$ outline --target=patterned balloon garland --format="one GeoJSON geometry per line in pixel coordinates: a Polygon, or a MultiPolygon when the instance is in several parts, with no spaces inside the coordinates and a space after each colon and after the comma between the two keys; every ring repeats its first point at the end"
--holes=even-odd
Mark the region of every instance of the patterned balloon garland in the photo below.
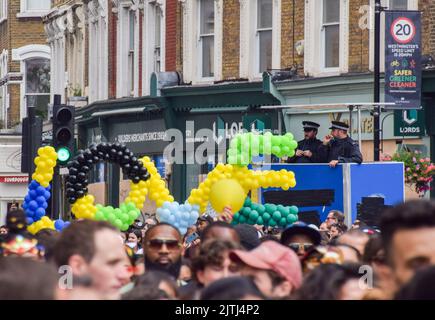
{"type": "Polygon", "coordinates": [[[72,213],[79,219],[88,219],[106,221],[125,232],[140,214],[140,211],[134,203],[127,201],[121,204],[119,208],[115,208],[111,206],[94,205],[95,198],[88,194],[88,181],[87,177],[92,165],[105,161],[119,164],[122,169],[123,173],[127,175],[130,180],[137,184],[144,183],[151,178],[147,169],[143,165],[126,146],[118,143],[111,144],[105,143],[90,146],[87,150],[80,150],[75,158],[68,163],[69,174],[66,181],[66,193],[69,201],[72,205],[72,213]]]}

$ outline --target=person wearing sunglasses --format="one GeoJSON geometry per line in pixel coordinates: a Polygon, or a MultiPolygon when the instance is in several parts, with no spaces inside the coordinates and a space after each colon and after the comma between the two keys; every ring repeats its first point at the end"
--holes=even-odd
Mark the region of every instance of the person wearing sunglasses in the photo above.
{"type": "Polygon", "coordinates": [[[299,259],[302,260],[309,251],[320,244],[321,240],[321,234],[317,230],[310,226],[302,222],[297,222],[284,230],[281,237],[281,244],[286,246],[293,250],[297,254],[299,259]]]}
{"type": "Polygon", "coordinates": [[[322,141],[316,138],[320,125],[314,122],[308,121],[303,121],[304,139],[298,142],[298,147],[294,156],[286,162],[293,163],[311,163],[322,162],[318,155],[318,148],[322,145],[322,141]]]}
{"type": "Polygon", "coordinates": [[[165,223],[159,223],[149,228],[146,233],[143,244],[145,267],[145,272],[152,271],[152,270],[166,272],[173,276],[175,280],[178,279],[181,266],[182,242],[182,237],[179,231],[172,225],[165,223]]]}

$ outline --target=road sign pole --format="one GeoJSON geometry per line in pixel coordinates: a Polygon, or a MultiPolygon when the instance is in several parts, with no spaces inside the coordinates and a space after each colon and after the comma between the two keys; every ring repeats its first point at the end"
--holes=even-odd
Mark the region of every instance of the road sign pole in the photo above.
{"type": "MultiPolygon", "coordinates": [[[[381,0],[375,0],[375,8],[374,31],[375,36],[374,43],[374,103],[377,104],[380,102],[380,16],[382,9],[381,4],[381,0]]],[[[373,114],[374,120],[374,161],[379,161],[380,157],[380,115],[381,109],[379,105],[375,105],[373,114]]]]}

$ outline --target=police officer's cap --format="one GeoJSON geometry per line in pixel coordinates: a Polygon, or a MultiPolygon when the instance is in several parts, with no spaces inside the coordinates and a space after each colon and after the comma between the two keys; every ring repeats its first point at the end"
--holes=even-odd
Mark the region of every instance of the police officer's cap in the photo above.
{"type": "Polygon", "coordinates": [[[347,123],[336,121],[331,121],[331,125],[332,124],[330,128],[328,129],[338,129],[347,131],[349,129],[349,125],[345,124],[347,123]]]}
{"type": "Polygon", "coordinates": [[[320,126],[320,125],[314,122],[308,121],[303,121],[302,124],[303,124],[303,128],[306,129],[315,129],[317,130],[320,126]]]}

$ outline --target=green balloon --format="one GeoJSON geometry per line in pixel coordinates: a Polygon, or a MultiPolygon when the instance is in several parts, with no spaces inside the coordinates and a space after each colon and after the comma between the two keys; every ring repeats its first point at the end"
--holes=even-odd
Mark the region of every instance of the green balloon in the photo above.
{"type": "Polygon", "coordinates": [[[233,216],[232,222],[233,221],[238,222],[240,217],[241,216],[239,212],[236,212],[233,216]]]}
{"type": "Polygon", "coordinates": [[[293,141],[291,142],[289,147],[291,148],[289,149],[296,149],[298,145],[296,141],[295,140],[291,140],[293,141]]]}
{"type": "Polygon", "coordinates": [[[268,225],[271,227],[276,227],[277,226],[277,222],[275,220],[271,219],[268,221],[268,225]]]}
{"type": "Polygon", "coordinates": [[[256,222],[257,225],[264,225],[264,222],[262,217],[261,216],[259,217],[258,218],[256,222]]]}
{"type": "Polygon", "coordinates": [[[114,215],[116,214],[110,213],[106,216],[107,218],[107,219],[110,223],[114,224],[115,220],[117,220],[117,217],[114,215]]]}
{"type": "Polygon", "coordinates": [[[251,206],[252,202],[250,197],[248,197],[245,199],[244,206],[245,207],[251,206]]]}
{"type": "Polygon", "coordinates": [[[134,211],[129,211],[128,214],[129,220],[133,220],[136,219],[137,215],[136,217],[136,212],[134,211]]]}
{"type": "Polygon", "coordinates": [[[121,209],[118,208],[114,210],[114,214],[118,217],[120,217],[123,213],[121,209]]]}
{"type": "Polygon", "coordinates": [[[291,150],[289,146],[283,146],[281,149],[282,153],[285,155],[289,155],[291,150]]]}
{"type": "Polygon", "coordinates": [[[129,215],[125,213],[122,213],[119,218],[120,218],[120,219],[124,224],[128,222],[129,220],[129,215]]]}
{"type": "Polygon", "coordinates": [[[295,215],[291,214],[288,216],[287,217],[287,222],[288,224],[292,224],[296,222],[298,219],[299,218],[295,215]]]}
{"type": "Polygon", "coordinates": [[[278,156],[281,152],[281,148],[278,146],[273,146],[272,148],[272,152],[273,154],[278,156]]]}
{"type": "Polygon", "coordinates": [[[124,232],[128,230],[129,226],[129,224],[125,223],[124,223],[120,229],[120,230],[124,232]]]}
{"type": "Polygon", "coordinates": [[[287,219],[283,217],[283,218],[280,219],[278,224],[280,225],[278,226],[285,227],[287,224],[287,219]]]}
{"type": "Polygon", "coordinates": [[[280,212],[279,211],[275,211],[272,215],[273,220],[278,221],[276,222],[280,221],[281,217],[282,217],[280,212]]]}
{"type": "Polygon", "coordinates": [[[257,209],[256,209],[259,214],[262,215],[266,210],[264,205],[260,204],[261,205],[258,205],[257,209]]]}
{"type": "Polygon", "coordinates": [[[97,204],[95,205],[98,210],[100,210],[104,207],[100,204],[97,204]]]}
{"type": "Polygon", "coordinates": [[[256,210],[252,210],[250,214],[249,215],[249,219],[254,221],[254,222],[258,219],[259,215],[257,211],[256,210]]]}
{"type": "Polygon", "coordinates": [[[290,206],[290,214],[296,215],[299,211],[297,207],[295,206],[290,206]]]}
{"type": "Polygon", "coordinates": [[[277,210],[277,206],[275,204],[271,204],[270,203],[268,212],[272,214],[274,212],[277,210]]]}
{"type": "Polygon", "coordinates": [[[239,223],[241,224],[246,223],[247,220],[245,216],[241,215],[239,218],[239,223]]]}
{"type": "Polygon", "coordinates": [[[123,202],[120,206],[120,210],[124,212],[128,211],[127,208],[126,204],[124,203],[123,202]]]}
{"type": "Polygon", "coordinates": [[[244,208],[243,209],[243,216],[248,217],[249,217],[249,216],[251,212],[252,211],[250,207],[246,207],[244,208]]]}
{"type": "Polygon", "coordinates": [[[130,202],[127,204],[128,211],[129,210],[136,210],[136,207],[134,203],[130,202]]]}
{"type": "Polygon", "coordinates": [[[283,205],[279,204],[278,206],[277,204],[277,212],[278,210],[281,214],[283,212],[285,207],[283,205]]]}
{"type": "Polygon", "coordinates": [[[260,206],[256,203],[252,203],[251,205],[251,209],[254,210],[258,211],[256,210],[258,210],[258,206],[260,206]]]}
{"type": "Polygon", "coordinates": [[[123,225],[122,221],[120,219],[116,219],[113,224],[114,225],[119,229],[121,229],[123,225]]]}
{"type": "Polygon", "coordinates": [[[284,135],[289,138],[291,140],[295,139],[294,138],[293,134],[289,132],[284,135]]]}
{"type": "Polygon", "coordinates": [[[95,215],[95,219],[98,221],[102,221],[104,220],[104,216],[103,212],[99,211],[97,211],[95,215]]]}
{"type": "Polygon", "coordinates": [[[272,136],[272,145],[275,146],[279,146],[281,143],[281,137],[279,136],[272,136]]]}
{"type": "Polygon", "coordinates": [[[247,224],[251,225],[255,225],[257,220],[248,219],[247,224]]]}
{"type": "Polygon", "coordinates": [[[262,217],[264,222],[265,223],[267,223],[270,219],[271,221],[271,215],[269,213],[265,212],[262,217]]]}
{"type": "Polygon", "coordinates": [[[111,211],[115,210],[114,209],[112,206],[108,206],[105,208],[111,211]]]}

